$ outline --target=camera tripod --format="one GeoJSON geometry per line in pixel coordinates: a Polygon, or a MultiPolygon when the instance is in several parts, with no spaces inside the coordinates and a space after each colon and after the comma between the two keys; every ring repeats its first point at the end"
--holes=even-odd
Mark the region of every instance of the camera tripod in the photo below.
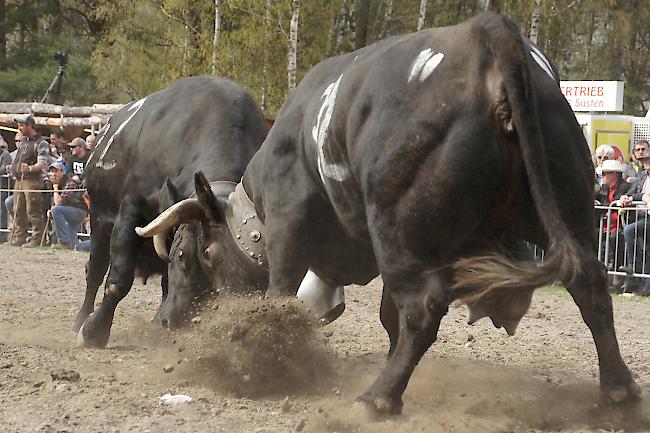
{"type": "Polygon", "coordinates": [[[60,100],[63,81],[65,77],[65,64],[60,63],[58,71],[50,85],[46,91],[40,102],[44,103],[50,93],[54,90],[54,104],[60,105],[61,101],[60,100]]]}

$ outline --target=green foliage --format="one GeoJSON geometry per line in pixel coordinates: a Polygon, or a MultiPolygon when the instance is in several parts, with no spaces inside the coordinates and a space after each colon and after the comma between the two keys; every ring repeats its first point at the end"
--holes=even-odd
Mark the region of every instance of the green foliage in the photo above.
{"type": "MultiPolygon", "coordinates": [[[[287,67],[291,0],[221,0],[221,28],[217,46],[213,48],[215,0],[9,0],[0,7],[0,101],[39,101],[57,72],[58,65],[51,55],[62,49],[71,54],[63,89],[65,104],[122,103],[151,93],[182,77],[212,73],[213,49],[216,53],[215,74],[228,77],[249,88],[264,105],[268,115],[275,115],[288,94],[287,67]],[[6,35],[6,50],[1,46],[2,35],[6,35]]],[[[637,114],[641,113],[641,101],[650,98],[650,31],[646,23],[650,22],[650,0],[542,0],[538,44],[555,63],[564,79],[625,80],[625,112],[637,114]]],[[[309,69],[326,57],[354,50],[358,32],[367,34],[366,42],[371,43],[388,36],[415,31],[420,3],[412,0],[300,0],[297,77],[299,81],[309,69]],[[389,3],[393,8],[388,21],[386,13],[389,3]]],[[[426,26],[454,25],[478,13],[484,8],[485,0],[429,0],[426,20],[426,26]]],[[[491,8],[509,16],[526,34],[530,29],[534,0],[490,0],[491,8]]]]}

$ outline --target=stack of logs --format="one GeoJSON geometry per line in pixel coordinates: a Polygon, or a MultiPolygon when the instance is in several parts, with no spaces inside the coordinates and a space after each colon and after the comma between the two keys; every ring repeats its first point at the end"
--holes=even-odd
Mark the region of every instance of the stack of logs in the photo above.
{"type": "Polygon", "coordinates": [[[119,104],[96,104],[84,107],[72,107],[41,103],[7,102],[0,102],[0,126],[11,127],[17,127],[14,118],[19,115],[32,114],[35,119],[37,129],[52,130],[63,126],[67,136],[70,132],[74,136],[79,136],[84,129],[89,129],[96,132],[107,122],[111,115],[123,106],[119,104]]]}

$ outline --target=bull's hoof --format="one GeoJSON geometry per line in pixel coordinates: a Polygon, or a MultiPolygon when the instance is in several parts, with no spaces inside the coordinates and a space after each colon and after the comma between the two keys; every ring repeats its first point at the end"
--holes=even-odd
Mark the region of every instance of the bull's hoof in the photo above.
{"type": "Polygon", "coordinates": [[[635,381],[631,380],[627,385],[614,386],[603,389],[602,395],[605,402],[609,403],[618,404],[626,402],[632,402],[640,400],[642,391],[639,385],[635,381]]]}
{"type": "Polygon", "coordinates": [[[401,414],[403,405],[401,399],[393,400],[370,393],[365,393],[357,399],[358,402],[363,404],[370,413],[369,415],[374,418],[382,418],[388,416],[397,415],[401,414]]]}
{"type": "Polygon", "coordinates": [[[78,333],[79,331],[82,327],[89,316],[91,314],[81,311],[80,310],[77,314],[75,321],[73,322],[72,329],[73,332],[78,333]]]}
{"type": "Polygon", "coordinates": [[[86,326],[88,321],[82,325],[77,335],[77,344],[79,347],[94,348],[105,348],[108,342],[110,336],[110,332],[95,332],[94,335],[89,331],[94,328],[86,326]]]}

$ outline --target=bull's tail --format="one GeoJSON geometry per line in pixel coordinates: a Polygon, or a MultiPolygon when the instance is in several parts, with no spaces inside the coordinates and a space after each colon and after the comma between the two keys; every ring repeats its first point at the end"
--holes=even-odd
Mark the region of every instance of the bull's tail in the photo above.
{"type": "Polygon", "coordinates": [[[574,280],[580,269],[580,248],[562,217],[549,177],[547,160],[528,63],[529,50],[515,25],[503,16],[493,13],[486,13],[476,19],[477,40],[484,44],[495,59],[497,71],[501,81],[495,109],[496,115],[505,134],[514,135],[518,143],[529,181],[530,189],[537,213],[549,240],[548,253],[542,266],[531,263],[518,262],[499,252],[462,259],[454,263],[454,288],[458,290],[461,300],[469,301],[478,299],[496,290],[507,288],[535,288],[559,280],[567,284],[574,280]]]}

